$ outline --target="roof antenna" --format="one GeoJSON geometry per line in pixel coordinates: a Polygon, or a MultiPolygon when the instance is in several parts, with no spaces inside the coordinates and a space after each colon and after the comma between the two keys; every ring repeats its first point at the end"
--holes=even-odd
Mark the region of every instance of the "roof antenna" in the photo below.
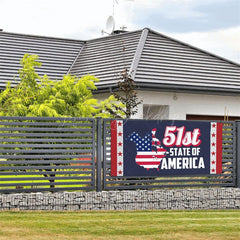
{"type": "MultiPolygon", "coordinates": [[[[106,23],[105,30],[101,30],[102,35],[107,34],[107,35],[123,33],[127,31],[126,30],[127,27],[123,25],[123,26],[120,27],[120,30],[116,30],[115,32],[115,21],[114,17],[115,13],[115,5],[120,3],[118,1],[118,0],[113,0],[112,9],[112,16],[109,16],[106,23]]],[[[126,0],[124,1],[129,1],[133,2],[135,0],[126,0]]]]}
{"type": "Polygon", "coordinates": [[[115,9],[115,3],[119,4],[118,3],[118,1],[117,0],[113,0],[113,12],[112,16],[114,17],[115,9]]]}
{"type": "Polygon", "coordinates": [[[115,21],[113,17],[114,16],[109,16],[107,20],[106,25],[105,27],[106,31],[103,30],[101,31],[103,36],[104,32],[105,33],[109,35],[113,33],[115,28],[115,21]]]}

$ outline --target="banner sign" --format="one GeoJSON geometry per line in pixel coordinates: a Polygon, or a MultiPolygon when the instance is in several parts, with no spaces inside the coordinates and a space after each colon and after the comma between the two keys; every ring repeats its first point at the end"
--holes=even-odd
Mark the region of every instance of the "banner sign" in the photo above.
{"type": "Polygon", "coordinates": [[[199,175],[218,174],[222,173],[222,124],[218,122],[184,121],[179,121],[139,120],[131,120],[111,120],[111,176],[162,176],[177,175],[181,176],[190,175],[199,175]]]}

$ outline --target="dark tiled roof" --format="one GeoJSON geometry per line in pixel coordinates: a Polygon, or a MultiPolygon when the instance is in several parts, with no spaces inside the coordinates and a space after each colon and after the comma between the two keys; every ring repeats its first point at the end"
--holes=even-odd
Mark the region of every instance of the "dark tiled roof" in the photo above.
{"type": "Polygon", "coordinates": [[[0,88],[5,88],[6,82],[10,81],[15,85],[18,81],[18,69],[21,67],[20,62],[25,53],[31,54],[35,54],[39,56],[39,60],[42,64],[41,68],[36,69],[37,73],[41,76],[46,74],[52,79],[58,79],[68,72],[84,42],[80,41],[55,38],[17,34],[4,32],[0,32],[0,88]]]}
{"type": "Polygon", "coordinates": [[[99,90],[105,90],[116,85],[119,80],[120,72],[127,68],[137,84],[144,89],[189,90],[203,90],[219,92],[240,93],[240,65],[189,45],[173,39],[146,28],[142,30],[104,37],[87,41],[69,40],[64,39],[33,36],[0,32],[0,87],[4,87],[6,81],[12,80],[14,83],[13,76],[17,76],[19,67],[19,62],[24,53],[35,54],[39,55],[39,59],[42,63],[42,67],[37,70],[40,75],[46,74],[52,79],[59,79],[65,74],[69,72],[80,77],[80,76],[88,74],[94,75],[101,80],[97,85],[99,90]]]}
{"type": "Polygon", "coordinates": [[[83,49],[79,55],[77,59],[70,72],[75,75],[80,76],[88,74],[92,74],[100,79],[100,83],[96,84],[100,87],[116,85],[119,80],[120,74],[125,68],[130,69],[133,62],[134,57],[141,35],[142,30],[135,32],[131,32],[123,34],[113,35],[106,37],[98,39],[87,41],[83,49]]]}
{"type": "Polygon", "coordinates": [[[135,80],[139,85],[152,87],[157,86],[175,89],[186,89],[224,91],[235,91],[240,92],[240,66],[232,62],[181,42],[175,40],[151,30],[146,30],[149,31],[141,52],[141,56],[136,69],[135,80]]]}

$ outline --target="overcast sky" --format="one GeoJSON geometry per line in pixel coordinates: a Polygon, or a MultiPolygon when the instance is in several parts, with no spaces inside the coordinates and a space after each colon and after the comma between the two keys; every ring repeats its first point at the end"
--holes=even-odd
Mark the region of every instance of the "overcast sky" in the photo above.
{"type": "Polygon", "coordinates": [[[109,15],[114,15],[115,23],[115,29],[119,29],[122,25],[126,26],[128,31],[136,30],[148,27],[154,30],[179,40],[189,43],[194,46],[198,47],[233,61],[240,63],[240,0],[0,0],[0,28],[7,32],[11,32],[78,39],[85,40],[102,36],[101,31],[105,29],[106,21],[109,15]]]}

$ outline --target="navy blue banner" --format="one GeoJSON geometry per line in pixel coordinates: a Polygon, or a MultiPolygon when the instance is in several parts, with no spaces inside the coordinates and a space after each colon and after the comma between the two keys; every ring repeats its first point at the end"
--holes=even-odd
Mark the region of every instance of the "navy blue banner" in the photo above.
{"type": "Polygon", "coordinates": [[[222,124],[216,122],[194,121],[169,121],[147,120],[113,120],[111,123],[111,176],[156,176],[179,175],[181,176],[192,175],[218,174],[222,172],[222,124]]]}

